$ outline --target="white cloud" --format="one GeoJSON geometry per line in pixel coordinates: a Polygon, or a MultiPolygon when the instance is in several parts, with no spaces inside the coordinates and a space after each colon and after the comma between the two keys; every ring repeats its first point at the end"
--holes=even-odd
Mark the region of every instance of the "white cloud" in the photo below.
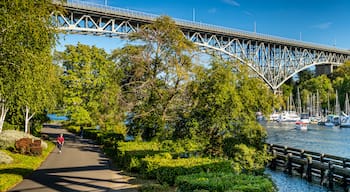
{"type": "Polygon", "coordinates": [[[244,11],[244,14],[250,16],[254,16],[253,13],[252,13],[248,11],[244,11]]]}
{"type": "Polygon", "coordinates": [[[330,27],[332,24],[332,22],[327,22],[318,24],[312,26],[312,28],[322,29],[326,29],[330,28],[330,27]]]}
{"type": "Polygon", "coordinates": [[[233,0],[223,0],[223,2],[230,5],[239,7],[240,5],[237,1],[233,0]]]}

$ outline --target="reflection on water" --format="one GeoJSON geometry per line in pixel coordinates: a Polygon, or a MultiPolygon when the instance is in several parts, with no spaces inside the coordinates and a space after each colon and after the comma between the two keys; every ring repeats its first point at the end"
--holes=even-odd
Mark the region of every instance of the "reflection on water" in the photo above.
{"type": "Polygon", "coordinates": [[[333,128],[323,126],[313,125],[308,125],[308,130],[298,130],[294,128],[294,124],[267,123],[265,126],[267,130],[268,136],[267,142],[270,143],[284,145],[291,147],[312,151],[322,153],[334,155],[343,157],[350,158],[350,144],[349,140],[350,136],[350,129],[346,128],[333,127],[333,128]]]}
{"type": "Polygon", "coordinates": [[[321,186],[316,184],[310,183],[303,179],[300,179],[300,177],[295,177],[289,176],[289,175],[282,172],[268,170],[264,173],[270,174],[272,177],[272,179],[277,186],[279,192],[328,192],[327,188],[321,186]]]}
{"type": "MultiPolygon", "coordinates": [[[[284,124],[276,123],[272,122],[272,123],[263,124],[266,128],[268,135],[267,143],[283,145],[300,149],[339,156],[342,157],[350,158],[350,143],[348,139],[350,136],[350,129],[345,128],[333,127],[333,128],[315,125],[308,125],[308,130],[299,130],[295,129],[295,124],[284,124]]],[[[327,189],[307,182],[304,180],[298,178],[300,177],[291,177],[281,172],[274,172],[267,170],[268,173],[271,174],[274,181],[277,185],[280,192],[299,191],[311,191],[309,192],[318,191],[327,191],[327,189]]]]}

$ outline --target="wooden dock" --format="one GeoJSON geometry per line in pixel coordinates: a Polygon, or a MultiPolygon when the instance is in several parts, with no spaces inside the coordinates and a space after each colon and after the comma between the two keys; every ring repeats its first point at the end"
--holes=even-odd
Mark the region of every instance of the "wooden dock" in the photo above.
{"type": "Polygon", "coordinates": [[[305,179],[310,182],[317,182],[321,185],[333,189],[335,184],[343,187],[345,191],[350,191],[350,159],[326,154],[303,150],[285,146],[273,144],[269,144],[269,150],[273,157],[269,165],[270,169],[275,170],[282,170],[290,175],[297,175],[305,179]]]}

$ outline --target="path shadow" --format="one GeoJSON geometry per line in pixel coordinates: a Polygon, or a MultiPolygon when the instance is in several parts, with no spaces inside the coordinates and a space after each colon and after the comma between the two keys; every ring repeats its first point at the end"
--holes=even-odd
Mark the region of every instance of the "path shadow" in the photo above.
{"type": "MultiPolygon", "coordinates": [[[[91,166],[75,167],[52,169],[41,169],[34,172],[28,179],[44,186],[39,188],[33,187],[27,187],[26,189],[16,190],[16,188],[8,191],[14,192],[25,191],[33,191],[41,189],[48,188],[59,191],[66,192],[64,191],[74,192],[83,191],[69,187],[73,185],[83,187],[93,188],[94,190],[103,191],[127,191],[131,189],[124,189],[116,190],[112,188],[106,187],[106,184],[102,185],[97,185],[99,184],[95,182],[101,182],[113,184],[117,183],[124,184],[129,184],[129,181],[118,181],[107,179],[103,179],[95,178],[94,175],[78,176],[74,176],[73,172],[88,171],[99,171],[107,170],[106,166],[103,165],[99,166],[91,166]],[[59,175],[64,173],[69,174],[73,175],[59,175]]],[[[13,170],[9,169],[8,171],[12,173],[13,170]]],[[[6,170],[1,171],[6,173],[6,170]]]]}

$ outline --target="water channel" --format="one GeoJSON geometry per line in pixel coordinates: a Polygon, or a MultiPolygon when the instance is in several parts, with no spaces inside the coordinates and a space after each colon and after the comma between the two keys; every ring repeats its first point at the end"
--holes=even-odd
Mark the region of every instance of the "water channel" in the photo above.
{"type": "MultiPolygon", "coordinates": [[[[350,158],[350,129],[346,128],[333,127],[333,128],[315,125],[308,125],[308,130],[299,130],[295,129],[295,124],[283,124],[271,122],[262,125],[267,128],[268,136],[267,142],[269,143],[278,144],[301,149],[344,157],[350,158]]],[[[279,192],[305,192],[317,192],[330,191],[326,188],[318,185],[310,183],[298,177],[292,177],[282,172],[279,172],[267,170],[267,173],[271,174],[272,178],[279,189],[279,192]]]]}

